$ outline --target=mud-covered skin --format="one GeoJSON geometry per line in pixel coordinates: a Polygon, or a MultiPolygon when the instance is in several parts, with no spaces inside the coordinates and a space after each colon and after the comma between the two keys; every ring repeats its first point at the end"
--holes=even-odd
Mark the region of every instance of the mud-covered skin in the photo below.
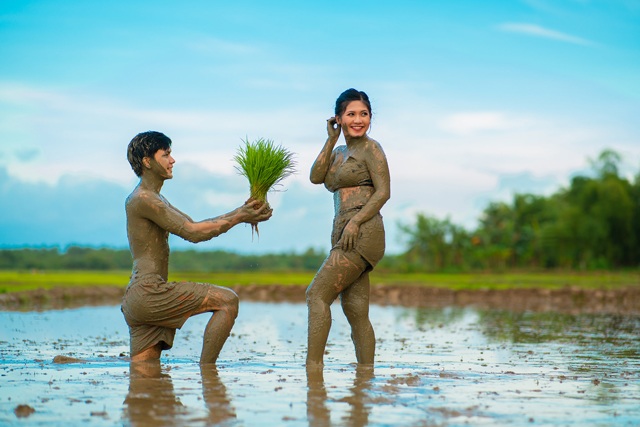
{"type": "MultiPolygon", "coordinates": [[[[143,167],[140,183],[126,199],[127,231],[130,248],[133,259],[133,268],[129,287],[140,286],[151,277],[157,277],[158,287],[166,283],[168,275],[169,252],[168,235],[174,234],[192,242],[205,241],[224,233],[239,223],[257,223],[269,219],[272,214],[268,204],[256,209],[258,202],[252,201],[224,215],[197,222],[170,204],[160,193],[164,181],[173,177],[173,166],[175,162],[169,149],[159,149],[152,157],[144,157],[142,163],[143,167]]],[[[175,314],[185,304],[186,299],[200,298],[202,302],[194,307],[190,306],[180,314],[184,316],[182,323],[190,316],[207,312],[214,312],[205,329],[200,363],[215,363],[221,349],[229,335],[238,313],[238,297],[232,290],[214,285],[189,283],[190,286],[199,288],[192,298],[177,294],[172,297],[171,292],[167,292],[167,302],[162,309],[175,314]]],[[[161,342],[132,345],[132,348],[145,348],[130,356],[133,362],[158,359],[163,349],[169,348],[171,343],[161,342]]],[[[136,296],[141,300],[128,306],[127,293],[123,299],[123,312],[136,318],[138,326],[144,319],[143,308],[148,311],[144,301],[145,289],[139,289],[136,296]]],[[[157,316],[151,316],[149,327],[168,328],[157,316]]],[[[180,290],[181,283],[170,283],[171,288],[180,290]]]]}
{"type": "Polygon", "coordinates": [[[341,297],[342,309],[350,324],[358,364],[370,364],[374,363],[375,335],[369,319],[369,272],[384,254],[384,231],[380,210],[390,196],[390,177],[386,157],[379,143],[366,135],[370,122],[370,111],[362,101],[350,101],[343,114],[327,119],[328,138],[311,169],[310,178],[312,183],[325,185],[328,190],[334,193],[335,216],[331,251],[307,289],[308,323],[308,348],[306,366],[321,366],[331,323],[330,305],[337,297],[341,297]],[[334,148],[342,131],[345,137],[346,145],[334,148]]]}

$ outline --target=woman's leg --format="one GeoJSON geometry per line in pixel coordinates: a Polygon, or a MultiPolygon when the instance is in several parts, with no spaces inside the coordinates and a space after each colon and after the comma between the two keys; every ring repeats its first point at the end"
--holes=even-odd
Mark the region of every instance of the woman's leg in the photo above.
{"type": "Polygon", "coordinates": [[[342,292],[341,297],[342,309],[351,326],[351,336],[355,347],[356,357],[359,364],[373,364],[374,360],[375,346],[375,335],[369,317],[369,302],[370,290],[369,273],[365,272],[349,287],[342,292]]]}
{"type": "Polygon", "coordinates": [[[351,256],[339,249],[333,249],[307,289],[306,296],[308,311],[308,347],[306,365],[322,365],[325,348],[331,324],[331,316],[330,305],[344,289],[350,286],[366,269],[366,263],[358,256],[351,256]]]}

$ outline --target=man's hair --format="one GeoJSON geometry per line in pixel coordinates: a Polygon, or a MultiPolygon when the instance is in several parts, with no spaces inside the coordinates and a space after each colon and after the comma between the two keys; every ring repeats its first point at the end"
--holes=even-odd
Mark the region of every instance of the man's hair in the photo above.
{"type": "Polygon", "coordinates": [[[154,131],[148,131],[137,134],[130,142],[127,151],[127,158],[133,170],[138,177],[142,176],[143,169],[143,165],[142,161],[144,157],[148,157],[152,158],[158,150],[166,150],[170,148],[172,142],[170,138],[160,132],[154,131]]]}

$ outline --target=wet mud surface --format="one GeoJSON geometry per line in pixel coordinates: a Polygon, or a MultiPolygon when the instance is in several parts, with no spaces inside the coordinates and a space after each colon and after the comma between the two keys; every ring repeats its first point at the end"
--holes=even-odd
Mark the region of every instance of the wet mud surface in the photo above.
{"type": "Polygon", "coordinates": [[[398,305],[371,305],[371,320],[377,335],[376,364],[373,371],[357,369],[348,326],[337,303],[332,306],[333,325],[329,338],[323,374],[309,373],[304,368],[306,341],[306,305],[294,302],[242,302],[235,328],[221,353],[217,368],[198,366],[203,330],[209,315],[192,317],[177,334],[174,349],[164,352],[159,364],[131,366],[128,361],[128,333],[118,305],[110,305],[27,312],[0,311],[0,425],[122,425],[145,426],[179,425],[386,426],[533,426],[632,426],[640,424],[640,317],[633,313],[514,310],[465,306],[414,307],[398,305]]]}
{"type": "MultiPolygon", "coordinates": [[[[598,289],[587,289],[568,286],[562,289],[518,288],[502,290],[454,290],[443,288],[412,285],[378,285],[371,286],[371,303],[381,305],[394,305],[435,308],[469,306],[478,308],[505,309],[515,311],[552,311],[575,314],[582,313],[607,314],[633,314],[640,315],[640,286],[612,290],[598,289]]],[[[25,311],[70,308],[97,305],[120,304],[124,291],[123,287],[102,287],[64,287],[45,290],[37,290],[14,293],[0,294],[0,310],[18,310],[25,311]]],[[[232,287],[242,301],[277,302],[304,302],[306,286],[294,285],[248,285],[232,287]]]]}

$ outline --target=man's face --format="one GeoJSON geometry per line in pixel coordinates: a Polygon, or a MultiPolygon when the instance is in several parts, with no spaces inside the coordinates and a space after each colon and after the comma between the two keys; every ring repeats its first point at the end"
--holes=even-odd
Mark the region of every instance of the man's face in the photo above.
{"type": "Polygon", "coordinates": [[[171,155],[171,147],[166,150],[160,149],[155,153],[153,159],[149,160],[150,171],[165,179],[170,179],[173,177],[172,170],[175,159],[171,155]]]}

